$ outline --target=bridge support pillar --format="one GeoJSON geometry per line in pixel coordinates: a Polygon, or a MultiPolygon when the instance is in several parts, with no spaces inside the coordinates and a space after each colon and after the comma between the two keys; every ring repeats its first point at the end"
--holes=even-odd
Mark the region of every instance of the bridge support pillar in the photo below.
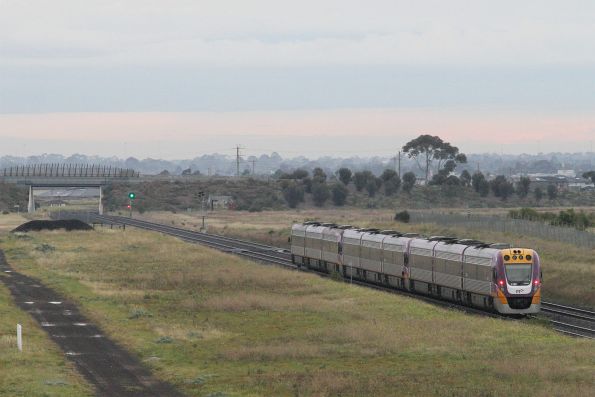
{"type": "Polygon", "coordinates": [[[98,211],[99,215],[103,215],[104,210],[103,203],[103,199],[102,186],[99,186],[99,204],[98,211]]]}
{"type": "Polygon", "coordinates": [[[28,209],[28,213],[34,213],[35,211],[35,205],[34,196],[33,191],[34,193],[33,186],[30,186],[29,189],[29,194],[28,209]]]}

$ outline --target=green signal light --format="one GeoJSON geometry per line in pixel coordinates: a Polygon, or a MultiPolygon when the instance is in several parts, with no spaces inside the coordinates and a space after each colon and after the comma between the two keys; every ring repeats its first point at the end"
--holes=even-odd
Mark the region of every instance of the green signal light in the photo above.
{"type": "Polygon", "coordinates": [[[136,198],[136,194],[132,192],[131,191],[128,195],[128,196],[130,199],[134,199],[136,198]]]}

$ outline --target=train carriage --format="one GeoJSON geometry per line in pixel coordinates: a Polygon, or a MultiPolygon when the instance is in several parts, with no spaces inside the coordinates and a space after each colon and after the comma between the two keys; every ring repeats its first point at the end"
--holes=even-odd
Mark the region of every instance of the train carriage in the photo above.
{"type": "Polygon", "coordinates": [[[383,248],[382,271],[385,277],[385,283],[391,285],[403,288],[405,287],[405,280],[408,280],[409,274],[406,268],[406,262],[407,258],[406,253],[412,239],[396,235],[389,235],[384,238],[383,243],[383,248]]]}
{"type": "Polygon", "coordinates": [[[438,242],[434,248],[434,256],[433,279],[437,287],[436,293],[445,298],[459,301],[463,283],[462,275],[463,269],[463,253],[470,247],[466,245],[447,242],[438,242]]]}
{"type": "Polygon", "coordinates": [[[372,232],[368,232],[363,234],[361,238],[360,259],[360,266],[362,270],[362,278],[374,281],[380,281],[382,270],[383,246],[383,240],[388,236],[372,232]]]}
{"type": "Polygon", "coordinates": [[[349,230],[345,230],[343,234],[343,270],[344,276],[356,277],[360,272],[361,244],[361,238],[366,233],[358,229],[351,229],[349,230]]]}
{"type": "Polygon", "coordinates": [[[328,271],[340,271],[342,247],[342,239],[343,229],[335,225],[327,225],[322,233],[322,269],[328,271]]]}
{"type": "Polygon", "coordinates": [[[305,233],[308,226],[307,224],[293,224],[291,231],[291,239],[290,237],[291,245],[291,249],[292,261],[295,263],[302,263],[305,255],[305,233]]]}
{"type": "Polygon", "coordinates": [[[416,290],[422,292],[431,292],[431,288],[433,281],[433,253],[434,247],[438,242],[425,239],[413,239],[409,246],[409,263],[408,263],[410,282],[409,289],[416,290]]]}
{"type": "Polygon", "coordinates": [[[327,228],[319,224],[312,224],[308,225],[305,231],[305,257],[307,258],[306,263],[308,266],[317,268],[321,266],[322,259],[323,231],[327,228]]]}

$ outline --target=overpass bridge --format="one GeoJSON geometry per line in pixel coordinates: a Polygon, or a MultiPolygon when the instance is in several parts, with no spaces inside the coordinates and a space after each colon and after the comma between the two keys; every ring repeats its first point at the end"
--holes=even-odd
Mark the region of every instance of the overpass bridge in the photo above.
{"type": "Polygon", "coordinates": [[[34,190],[41,188],[62,188],[66,187],[95,188],[99,188],[99,213],[103,214],[103,199],[102,188],[114,182],[127,182],[139,180],[140,175],[137,171],[122,168],[90,164],[35,164],[31,165],[24,165],[11,167],[0,170],[0,182],[29,186],[29,193],[28,212],[35,212],[35,205],[34,190]]]}

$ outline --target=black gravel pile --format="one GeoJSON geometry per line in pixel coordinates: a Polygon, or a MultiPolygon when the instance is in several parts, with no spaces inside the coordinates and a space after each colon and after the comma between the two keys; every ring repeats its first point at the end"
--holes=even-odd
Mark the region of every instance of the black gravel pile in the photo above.
{"type": "Polygon", "coordinates": [[[65,229],[66,231],[81,230],[92,230],[92,227],[85,223],[79,220],[73,219],[68,220],[36,220],[30,221],[19,226],[11,232],[26,232],[33,231],[52,230],[65,229]]]}

